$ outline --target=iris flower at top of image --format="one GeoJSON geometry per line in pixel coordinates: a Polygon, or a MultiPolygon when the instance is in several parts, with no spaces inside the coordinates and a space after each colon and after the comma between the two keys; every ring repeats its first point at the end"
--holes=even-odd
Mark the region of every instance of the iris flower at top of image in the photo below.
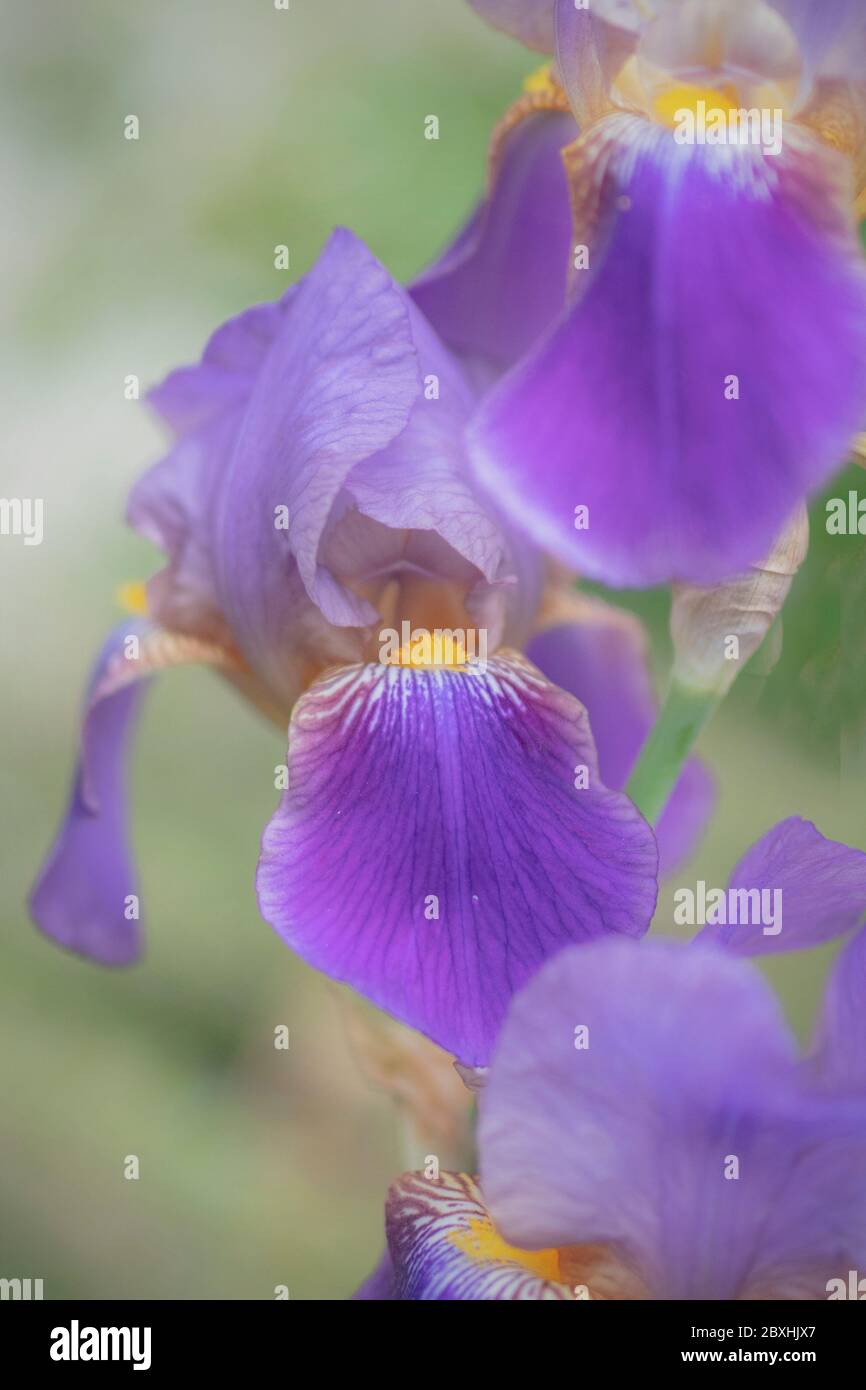
{"type": "Polygon", "coordinates": [[[764,555],[788,514],[845,463],[853,439],[866,423],[866,282],[854,211],[866,181],[866,12],[859,0],[598,0],[578,9],[572,0],[472,0],[488,21],[556,60],[550,73],[538,77],[502,123],[494,142],[489,203],[417,289],[418,301],[447,342],[472,352],[488,382],[498,382],[471,426],[476,468],[509,513],[564,562],[612,586],[717,580],[764,555]],[[758,137],[745,144],[679,143],[676,122],[700,112],[752,112],[775,123],[780,149],[758,137]],[[574,526],[577,507],[588,509],[589,525],[574,526]]]}

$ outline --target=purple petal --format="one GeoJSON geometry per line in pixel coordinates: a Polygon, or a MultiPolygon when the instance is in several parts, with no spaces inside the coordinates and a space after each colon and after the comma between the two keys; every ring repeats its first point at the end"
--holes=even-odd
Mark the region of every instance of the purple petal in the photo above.
{"type": "Polygon", "coordinates": [[[284,319],[295,291],[294,286],[278,303],[255,306],[222,326],[210,338],[199,365],[178,369],[148,395],[148,402],[179,437],[168,455],[151,468],[133,488],[126,513],[131,526],[169,555],[169,565],[152,579],[148,587],[149,610],[161,625],[189,634],[226,642],[229,634],[220,609],[213,558],[214,511],[219,490],[226,473],[258,371],[284,319]]]}
{"type": "Polygon", "coordinates": [[[773,5],[784,17],[798,38],[807,73],[811,77],[851,77],[862,82],[864,65],[866,61],[866,14],[861,0],[772,0],[773,5]]]}
{"type": "Polygon", "coordinates": [[[435,1180],[410,1172],[392,1186],[386,1206],[386,1228],[395,1277],[395,1297],[401,1300],[480,1301],[547,1301],[571,1299],[571,1289],[558,1279],[558,1251],[526,1252],[508,1248],[497,1235],[476,1183],[465,1174],[443,1173],[435,1180]]]}
{"type": "Polygon", "coordinates": [[[819,1076],[827,1086],[866,1092],[866,930],[860,930],[839,954],[829,977],[817,1030],[814,1062],[819,1076]]]}
{"type": "Polygon", "coordinates": [[[297,704],[290,729],[289,789],[264,835],[257,885],[262,914],[305,960],[353,987],[469,1064],[484,1066],[512,993],[561,946],[614,931],[639,937],[646,929],[655,904],[656,849],[651,831],[627,798],[604,787],[598,776],[594,746],[584,710],[517,656],[499,655],[483,669],[419,669],[372,665],[345,669],[318,682],[297,704]]]}
{"type": "Polygon", "coordinates": [[[554,52],[554,13],[556,0],[469,0],[472,7],[491,24],[518,39],[528,47],[550,54],[554,52]]]}
{"type": "Polygon", "coordinates": [[[212,510],[220,478],[227,468],[238,425],[237,412],[202,427],[196,434],[183,439],[136,484],[130,496],[126,515],[131,526],[167,553],[170,562],[148,582],[148,609],[160,624],[180,632],[225,641],[229,635],[219,607],[212,555],[212,510]]]}
{"type": "Polygon", "coordinates": [[[265,707],[265,699],[255,679],[238,662],[233,652],[214,644],[159,629],[147,622],[131,619],[113,630],[94,666],[85,703],[80,752],[68,808],[54,844],[40,872],[29,902],[36,925],[61,945],[109,965],[128,964],[140,955],[141,924],[135,873],[128,842],[126,768],[129,740],[135,728],[140,702],[149,678],[161,670],[183,664],[208,665],[218,670],[246,696],[265,707]]]}
{"type": "Polygon", "coordinates": [[[489,1085],[483,1095],[479,1136],[483,1187],[492,1216],[505,1238],[525,1247],[612,1242],[642,1279],[652,1298],[734,1298],[753,1288],[786,1288],[794,1277],[812,1277],[845,1251],[846,1222],[862,1237],[862,1172],[858,1200],[851,1178],[863,1160],[864,1116],[854,1137],[840,1147],[841,1116],[801,1094],[802,1074],[775,998],[755,968],[712,948],[685,948],[669,943],[606,940],[564,953],[546,965],[513,1004],[494,1057],[489,1085]],[[739,1161],[739,1178],[725,1177],[733,1157],[739,1161]]]}
{"type": "Polygon", "coordinates": [[[182,436],[195,432],[213,421],[246,405],[265,356],[278,333],[297,288],[293,285],[279,301],[254,306],[224,323],[213,333],[204,350],[200,363],[175,370],[159,385],[148,393],[148,403],[170,426],[177,436],[182,436]]]}
{"type": "Polygon", "coordinates": [[[404,428],[420,391],[419,369],[406,301],[382,267],[349,232],[335,232],[317,263],[299,287],[285,323],[259,372],[220,501],[217,549],[222,605],[253,666],[264,669],[283,646],[281,639],[292,619],[283,594],[293,560],[310,597],[333,623],[369,623],[376,614],[369,604],[351,598],[318,563],[319,545],[335,501],[355,465],[386,447],[404,428]],[[288,528],[276,526],[280,508],[287,508],[288,528]]]}
{"type": "MultiPolygon", "coordinates": [[[[795,31],[804,47],[824,46],[857,28],[857,21],[862,19],[862,6],[859,0],[769,0],[770,6],[781,14],[795,31]]],[[[579,7],[573,0],[553,0],[564,13],[570,10],[585,13],[588,8],[601,21],[631,32],[645,30],[662,11],[681,6],[682,0],[620,0],[593,0],[590,6],[579,7]]],[[[735,18],[738,0],[727,5],[731,19],[735,18]]],[[[710,5],[689,5],[690,10],[710,9],[710,5]]],[[[748,14],[748,7],[740,3],[739,8],[748,14]]]]}
{"type": "Polygon", "coordinates": [[[570,0],[556,0],[555,25],[557,68],[580,127],[584,129],[612,111],[609,91],[615,76],[637,44],[638,32],[645,23],[646,14],[640,15],[634,5],[622,0],[594,0],[590,6],[580,9],[570,0]]]}
{"type": "MultiPolygon", "coordinates": [[[[586,707],[598,752],[600,773],[606,785],[616,790],[623,789],[656,714],[642,626],[635,618],[602,602],[579,601],[577,620],[548,628],[533,639],[526,654],[551,682],[575,696],[586,707]]],[[[668,874],[690,857],[702,835],[714,802],[714,786],[708,771],[694,758],[686,766],[656,829],[661,874],[668,874]]]]}
{"type": "Polygon", "coordinates": [[[355,1292],[353,1296],[353,1301],[392,1301],[396,1299],[393,1263],[387,1248],[375,1269],[355,1292]]]}
{"type": "Polygon", "coordinates": [[[644,0],[593,0],[589,6],[575,4],[573,0],[555,0],[559,12],[566,15],[569,11],[583,15],[591,12],[595,19],[612,26],[626,31],[635,33],[646,28],[657,14],[671,4],[680,4],[680,0],[652,0],[651,6],[644,0]]]}
{"type": "Polygon", "coordinates": [[[732,891],[739,892],[736,911],[738,917],[747,916],[752,920],[744,924],[705,926],[698,938],[717,941],[736,954],[755,955],[810,948],[848,932],[860,922],[866,913],[866,854],[825,838],[812,823],[794,816],[777,824],[749,849],[732,872],[728,887],[728,903],[732,891]],[[765,895],[760,905],[756,893],[765,895]],[[747,904],[744,893],[752,894],[747,904]]]}
{"type": "Polygon", "coordinates": [[[450,249],[412,285],[412,296],[445,343],[486,382],[501,374],[532,348],[561,314],[565,299],[573,226],[561,150],[577,138],[577,127],[569,114],[543,113],[524,118],[506,138],[490,194],[450,249]]]}
{"type": "Polygon", "coordinates": [[[503,533],[488,507],[486,511],[474,496],[462,450],[462,433],[475,401],[455,361],[448,356],[421,314],[412,311],[412,337],[425,376],[432,371],[438,379],[438,398],[419,402],[406,429],[378,454],[364,459],[346,479],[345,488],[362,514],[392,529],[406,549],[405,531],[419,533],[410,539],[417,548],[445,543],[441,557],[419,556],[414,567],[449,577],[468,569],[468,578],[481,576],[491,584],[502,578],[509,568],[503,533]]]}
{"type": "Polygon", "coordinates": [[[56,840],[31,893],[30,908],[38,928],[63,946],[107,965],[127,965],[138,957],[141,949],[141,921],[131,916],[130,898],[138,895],[136,875],[128,843],[126,796],[126,769],[128,742],[134,730],[147,680],[130,680],[131,672],[124,672],[126,640],[132,635],[141,639],[149,629],[141,623],[128,622],[111,633],[95,664],[85,707],[81,751],[68,808],[56,840]]]}
{"type": "Polygon", "coordinates": [[[833,473],[862,421],[866,384],[866,274],[845,198],[841,163],[806,137],[789,130],[783,155],[776,160],[750,149],[676,145],[669,132],[636,118],[615,116],[596,127],[591,171],[603,181],[599,226],[610,229],[606,246],[592,245],[586,288],[562,323],[524,365],[516,367],[488,396],[473,429],[473,452],[480,476],[518,523],[572,566],[613,584],[651,584],[679,578],[708,583],[745,568],[765,553],[799,500],[833,473]],[[739,399],[726,399],[726,383],[739,378],[739,399]]]}

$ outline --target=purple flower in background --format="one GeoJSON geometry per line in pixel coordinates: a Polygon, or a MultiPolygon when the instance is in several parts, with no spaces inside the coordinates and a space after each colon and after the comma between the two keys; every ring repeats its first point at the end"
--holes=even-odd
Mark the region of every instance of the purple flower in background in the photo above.
{"type": "MultiPolygon", "coordinates": [[[[252,309],[218,329],[198,365],[174,372],[150,398],[176,435],[170,451],[134,488],[128,512],[133,525],[167,552],[167,565],[148,585],[148,620],[118,627],[97,662],[85,713],[81,762],[67,816],[31,899],[36,923],[63,945],[114,965],[131,961],[140,950],[137,892],[126,832],[125,757],[145,678],[183,660],[210,664],[290,734],[283,800],[264,837],[257,887],[263,915],[301,956],[473,1063],[485,1063],[511,996],[552,952],[602,934],[646,931],[656,899],[657,846],[649,827],[621,790],[653,714],[642,634],[636,620],[574,594],[570,578],[546,584],[543,557],[475,493],[464,455],[463,428],[477,401],[467,376],[409,296],[351,233],[339,231],[304,280],[276,303],[252,309]],[[437,655],[402,642],[383,660],[383,629],[400,633],[444,633],[437,655]],[[489,642],[489,660],[472,663],[467,652],[479,633],[489,642]],[[531,641],[532,664],[515,652],[531,641]]],[[[709,807],[709,780],[695,764],[687,768],[659,831],[665,868],[689,853],[709,807]]]]}
{"type": "Polygon", "coordinates": [[[534,48],[557,55],[556,73],[570,100],[573,118],[539,94],[540,113],[527,104],[499,141],[489,206],[415,292],[444,340],[500,378],[471,426],[473,461],[498,500],[550,550],[582,572],[615,585],[647,585],[675,579],[709,583],[746,568],[766,552],[798,502],[821,486],[843,461],[866,416],[866,275],[851,209],[866,180],[866,21],[860,0],[714,0],[598,0],[580,10],[570,0],[472,0],[479,13],[534,48]],[[503,270],[498,311],[487,312],[493,263],[503,270]],[[502,351],[489,341],[475,324],[495,324],[502,351]],[[706,143],[709,112],[724,143],[706,143]]]}
{"type": "MultiPolygon", "coordinates": [[[[802,1061],[767,985],[752,965],[731,953],[761,951],[759,926],[719,945],[607,940],[566,951],[546,964],[511,1006],[481,1097],[480,1184],[465,1174],[406,1175],[392,1187],[386,1209],[388,1255],[358,1297],[418,1299],[826,1298],[829,1283],[866,1261],[866,1013],[866,931],[857,932],[840,956],[830,977],[813,1051],[802,1061]]],[[[854,928],[866,912],[866,854],[824,839],[810,823],[793,819],[776,826],[751,849],[734,872],[731,887],[782,884],[791,947],[808,946],[854,928]]]]}

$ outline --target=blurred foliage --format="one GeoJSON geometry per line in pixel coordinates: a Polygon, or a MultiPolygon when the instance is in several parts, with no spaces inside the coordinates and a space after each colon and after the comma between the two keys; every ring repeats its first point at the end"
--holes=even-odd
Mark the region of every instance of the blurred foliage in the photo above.
{"type": "MultiPolygon", "coordinates": [[[[272,267],[275,243],[290,245],[293,277],[307,268],[334,224],[350,224],[400,277],[416,272],[452,234],[483,188],[487,134],[535,60],[482,25],[462,0],[295,0],[286,14],[262,0],[41,0],[26,6],[4,0],[0,148],[8,165],[4,493],[46,498],[46,539],[42,548],[0,547],[0,620],[3,642],[0,874],[4,955],[0,978],[0,1275],[44,1278],[48,1297],[270,1298],[279,1283],[295,1298],[345,1297],[379,1256],[384,1191],[403,1163],[393,1108],[362,1081],[325,983],[291,956],[257,915],[252,886],[259,834],[274,805],[273,766],[285,756],[280,739],[207,673],[171,672],[150,696],[133,767],[134,831],[147,914],[148,955],[136,969],[110,973],[59,952],[29,927],[24,899],[60,813],[76,742],[78,701],[90,659],[115,616],[111,599],[119,583],[149,574],[157,557],[121,525],[125,492],[161,443],[145,411],[123,400],[123,376],[136,371],[146,384],[196,353],[215,324],[253,301],[278,295],[286,279],[272,267]],[[126,114],[140,116],[140,142],[121,138],[126,114]],[[423,118],[438,113],[441,141],[423,140],[423,118]],[[123,1158],[139,1155],[141,1180],[124,1181],[123,1158]],[[291,1050],[274,1051],[273,1029],[289,1025],[291,1050]]],[[[840,741],[862,710],[863,541],[828,538],[817,503],[812,552],[785,615],[783,660],[767,679],[747,673],[701,749],[719,777],[719,810],[690,875],[719,883],[754,836],[793,811],[815,818],[826,833],[864,844],[860,795],[837,774],[840,741]]],[[[827,953],[768,966],[801,1034],[814,1011],[827,953]]],[[[649,621],[664,676],[667,599],[658,594],[620,597],[649,621]]],[[[670,892],[662,894],[656,929],[672,931],[670,892]]]]}

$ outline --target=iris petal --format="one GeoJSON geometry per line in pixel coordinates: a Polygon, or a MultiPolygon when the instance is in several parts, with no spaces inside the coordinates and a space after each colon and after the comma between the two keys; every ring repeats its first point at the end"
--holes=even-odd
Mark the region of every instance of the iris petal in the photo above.
{"type": "Polygon", "coordinates": [[[825,1085],[866,1091],[866,930],[860,930],[847,944],[837,958],[830,975],[817,1028],[814,1064],[825,1085]]]}
{"type": "Polygon", "coordinates": [[[132,620],[113,630],[94,665],[84,713],[80,754],[67,811],[54,844],[31,893],[31,913],[38,927],[62,946],[108,965],[124,965],[136,960],[142,947],[136,871],[128,842],[126,772],[128,750],[149,678],[161,669],[185,662],[206,663],[233,672],[233,660],[227,652],[205,643],[160,632],[148,624],[132,620]]]}
{"type": "Polygon", "coordinates": [[[427,670],[375,665],[347,668],[319,681],[298,703],[290,726],[289,789],[264,835],[257,885],[262,914],[302,957],[428,1035],[467,1064],[484,1065],[513,991],[561,946],[611,932],[639,936],[647,929],[655,904],[657,855],[652,832],[626,797],[603,786],[585,711],[573,698],[549,685],[532,666],[516,656],[499,654],[483,670],[427,670]]]}
{"type": "Polygon", "coordinates": [[[178,437],[171,450],[140,479],[130,495],[126,516],[133,527],[169,555],[169,565],[148,584],[149,611],[159,623],[181,632],[225,642],[229,633],[220,608],[213,554],[214,510],[256,376],[286,314],[295,290],[293,286],[279,302],[255,306],[222,325],[211,337],[198,364],[177,369],[148,394],[148,403],[178,437]]]}
{"type": "Polygon", "coordinates": [[[354,1301],[394,1301],[397,1297],[394,1287],[394,1272],[390,1254],[386,1249],[376,1267],[358,1288],[352,1297],[354,1301]]]}
{"type": "Polygon", "coordinates": [[[319,563],[319,544],[336,500],[354,465],[384,448],[403,430],[422,387],[406,301],[380,264],[349,232],[337,231],[297,291],[290,312],[257,377],[220,501],[217,552],[222,605],[253,666],[264,669],[285,650],[284,630],[291,622],[283,594],[293,560],[309,595],[332,623],[364,625],[375,618],[375,609],[348,594],[319,563]]]}
{"type": "MultiPolygon", "coordinates": [[[[574,621],[555,624],[532,639],[526,653],[552,683],[574,695],[586,707],[598,751],[600,774],[609,788],[623,789],[653,722],[656,710],[643,631],[639,622],[626,613],[598,601],[578,600],[574,621]]],[[[668,874],[691,856],[704,830],[714,802],[714,784],[708,772],[697,759],[689,759],[656,828],[661,874],[668,874]]]]}
{"type": "Polygon", "coordinates": [[[756,910],[750,912],[751,921],[741,925],[705,926],[699,938],[716,941],[737,954],[754,955],[810,948],[845,934],[862,921],[866,910],[866,853],[825,838],[812,823],[794,816],[776,824],[747,851],[730,875],[729,891],[745,893],[765,892],[772,906],[772,894],[780,894],[781,910],[779,922],[762,924],[763,916],[756,910]],[[773,931],[763,930],[769,924],[773,931]]]}
{"type": "Polygon", "coordinates": [[[798,38],[807,70],[812,76],[829,77],[849,76],[862,83],[866,59],[866,13],[860,0],[790,0],[771,0],[772,6],[782,14],[798,38]]]}
{"type": "Polygon", "coordinates": [[[107,673],[121,663],[127,636],[140,637],[146,629],[130,622],[110,635],[95,665],[82,733],[82,750],[66,815],[57,840],[31,894],[31,911],[39,928],[63,946],[111,966],[128,964],[140,955],[140,921],[126,916],[129,895],[137,895],[136,876],[129,849],[127,832],[125,767],[128,742],[136,722],[146,682],[124,684],[109,697],[93,698],[107,673]]]}
{"type": "Polygon", "coordinates": [[[570,0],[557,0],[555,18],[557,68],[580,126],[584,129],[614,109],[609,94],[614,77],[636,45],[638,31],[642,22],[630,1],[602,0],[603,9],[595,2],[589,7],[579,8],[570,0]],[[613,6],[624,21],[620,26],[610,22],[613,6]]]}
{"type": "Polygon", "coordinates": [[[147,394],[148,404],[179,435],[186,435],[246,404],[263,360],[280,328],[297,288],[293,285],[277,302],[256,305],[225,322],[209,338],[199,363],[176,369],[147,394]]]}
{"type": "Polygon", "coordinates": [[[611,117],[584,138],[587,211],[588,281],[568,314],[540,348],[493,389],[473,426],[473,449],[480,476],[516,520],[570,565],[609,583],[645,585],[679,578],[708,583],[745,568],[766,551],[797,503],[837,468],[862,420],[866,396],[866,275],[843,194],[842,165],[807,136],[789,134],[781,157],[774,160],[752,150],[677,145],[668,132],[632,117],[611,117]]]}
{"type": "Polygon", "coordinates": [[[492,192],[451,248],[412,285],[412,296],[444,341],[485,386],[522,357],[558,318],[564,304],[572,238],[571,213],[561,151],[577,137],[577,127],[569,114],[547,113],[525,117],[507,136],[494,168],[492,192]]]}

